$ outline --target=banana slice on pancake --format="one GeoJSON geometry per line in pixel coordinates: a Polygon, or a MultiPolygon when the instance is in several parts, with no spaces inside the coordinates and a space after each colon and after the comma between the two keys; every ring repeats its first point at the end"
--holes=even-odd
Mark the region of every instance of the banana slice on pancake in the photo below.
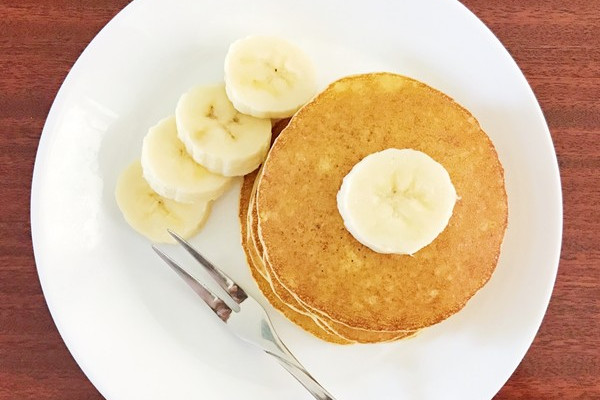
{"type": "Polygon", "coordinates": [[[166,230],[170,229],[179,233],[182,237],[187,238],[193,235],[203,224],[210,211],[210,202],[186,203],[181,203],[165,198],[154,192],[143,177],[140,161],[135,161],[122,172],[118,180],[115,193],[117,203],[125,219],[131,227],[154,242],[175,243],[166,230]]]}
{"type": "Polygon", "coordinates": [[[239,176],[247,174],[257,168],[264,160],[270,145],[271,137],[271,120],[258,118],[243,114],[235,109],[226,94],[224,84],[211,86],[198,86],[191,89],[180,98],[176,107],[176,121],[178,136],[193,159],[211,172],[225,176],[239,176]]]}
{"type": "Polygon", "coordinates": [[[448,173],[443,166],[424,153],[413,149],[397,149],[393,148],[370,154],[355,165],[345,177],[337,196],[338,209],[349,232],[362,244],[379,253],[413,254],[433,241],[447,226],[457,199],[457,195],[448,173]]]}
{"type": "Polygon", "coordinates": [[[141,162],[144,177],[152,189],[162,196],[179,202],[188,203],[213,200],[220,196],[227,188],[232,178],[212,173],[202,166],[194,161],[187,152],[182,142],[178,139],[175,118],[171,116],[164,119],[150,129],[144,138],[142,147],[141,162]]]}
{"type": "Polygon", "coordinates": [[[315,72],[311,61],[301,49],[285,40],[277,37],[257,35],[238,40],[231,44],[225,59],[225,79],[227,95],[237,110],[243,113],[262,118],[283,118],[291,116],[303,105],[315,95],[317,89],[315,72]]]}

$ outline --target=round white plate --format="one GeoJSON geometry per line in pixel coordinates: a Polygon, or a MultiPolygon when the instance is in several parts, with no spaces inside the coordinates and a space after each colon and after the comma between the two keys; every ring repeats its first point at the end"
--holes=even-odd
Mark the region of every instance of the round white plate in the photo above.
{"type": "MultiPolygon", "coordinates": [[[[365,346],[339,346],[323,343],[271,312],[284,340],[314,375],[339,399],[489,399],[498,391],[517,366],[532,341],[546,309],[556,274],[561,240],[562,212],[559,176],[554,149],[540,107],[520,70],[493,34],[458,1],[384,1],[200,0],[168,1],[136,0],[115,17],[93,40],[69,73],[54,103],[42,135],[35,166],[31,204],[32,232],[37,265],[44,293],[58,329],[77,362],[97,388],[108,400],[157,399],[309,399],[309,395],[280,366],[256,349],[238,340],[152,251],[149,242],[129,228],[119,212],[113,196],[117,175],[128,163],[140,156],[141,140],[149,127],[173,112],[178,97],[193,84],[217,82],[223,80],[223,62],[229,43],[248,34],[265,33],[284,36],[304,48],[316,64],[322,85],[344,75],[370,71],[393,71],[417,78],[445,92],[472,111],[493,140],[505,169],[509,204],[509,225],[498,267],[491,280],[460,313],[412,338],[395,343],[365,346]]],[[[256,294],[241,247],[237,217],[238,185],[217,201],[205,229],[192,241],[210,258],[256,294]]]]}

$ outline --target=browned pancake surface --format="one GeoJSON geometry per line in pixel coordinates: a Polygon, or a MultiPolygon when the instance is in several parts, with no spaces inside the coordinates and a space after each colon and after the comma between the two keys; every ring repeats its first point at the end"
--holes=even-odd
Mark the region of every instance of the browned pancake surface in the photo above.
{"type": "MultiPolygon", "coordinates": [[[[415,332],[380,332],[354,328],[342,324],[336,321],[332,321],[326,316],[316,313],[301,303],[284,287],[280,283],[276,277],[271,278],[272,272],[268,265],[261,260],[257,262],[253,260],[254,264],[253,267],[258,271],[266,268],[269,279],[265,279],[270,286],[269,288],[284,304],[293,309],[298,310],[303,314],[309,314],[317,318],[330,329],[343,338],[360,343],[374,343],[395,340],[412,335],[415,332]]],[[[250,232],[249,237],[250,239],[246,249],[247,255],[253,256],[253,251],[255,253],[262,254],[262,249],[256,233],[256,218],[254,224],[246,227],[250,232]]],[[[251,206],[250,212],[256,212],[256,208],[251,206]]],[[[251,179],[251,177],[247,177],[244,179],[251,179]]]]}
{"type": "Polygon", "coordinates": [[[488,281],[496,265],[507,221],[507,203],[502,169],[492,143],[471,114],[444,94],[420,82],[398,75],[383,73],[348,77],[336,82],[298,112],[276,141],[267,159],[257,193],[259,234],[269,266],[286,288],[306,304],[328,315],[331,319],[354,327],[372,330],[416,329],[434,324],[460,310],[474,293],[488,281]],[[412,256],[379,254],[360,244],[346,230],[337,209],[336,196],[343,178],[355,164],[367,155],[388,148],[411,148],[425,152],[446,168],[460,197],[448,226],[433,242],[412,256]]]}
{"type": "Polygon", "coordinates": [[[318,326],[312,318],[297,312],[284,303],[273,293],[269,284],[266,280],[257,270],[252,260],[249,245],[247,241],[247,231],[246,224],[249,201],[257,171],[245,176],[240,195],[240,200],[239,215],[241,226],[242,245],[246,254],[248,264],[252,275],[259,288],[270,303],[290,320],[308,332],[319,338],[329,342],[341,344],[347,344],[351,342],[338,336],[328,333],[318,326]]]}
{"type": "Polygon", "coordinates": [[[316,316],[337,333],[328,332],[316,323],[308,310],[275,280],[274,282],[269,281],[261,270],[267,268],[260,259],[261,248],[258,240],[253,231],[253,226],[245,223],[249,212],[256,212],[256,208],[251,206],[251,194],[256,176],[256,171],[244,177],[244,182],[241,190],[239,215],[241,224],[242,242],[248,263],[253,277],[260,289],[271,304],[293,322],[310,333],[326,341],[341,344],[346,344],[351,342],[368,343],[373,343],[400,339],[411,335],[415,332],[376,332],[354,329],[326,319],[322,316],[316,316]]]}

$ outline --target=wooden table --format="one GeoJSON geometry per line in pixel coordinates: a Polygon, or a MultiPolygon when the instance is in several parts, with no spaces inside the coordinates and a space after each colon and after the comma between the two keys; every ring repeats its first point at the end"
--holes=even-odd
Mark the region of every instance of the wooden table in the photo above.
{"type": "MultiPolygon", "coordinates": [[[[600,203],[600,145],[600,0],[464,0],[465,4],[491,28],[513,55],[536,93],[549,124],[560,164],[564,198],[564,240],[556,287],[545,319],[532,347],[512,377],[496,397],[500,399],[600,399],[600,229],[598,207],[600,203]]],[[[102,26],[128,2],[124,0],[1,0],[0,5],[0,228],[0,399],[62,399],[102,399],[73,360],[56,330],[41,292],[33,257],[29,223],[30,182],[39,137],[50,106],[62,81],[81,52],[102,26]]]]}

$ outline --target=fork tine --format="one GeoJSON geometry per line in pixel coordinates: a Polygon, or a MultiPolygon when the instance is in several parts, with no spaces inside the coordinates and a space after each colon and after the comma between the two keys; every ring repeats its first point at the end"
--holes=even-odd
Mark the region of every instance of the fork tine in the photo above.
{"type": "Polygon", "coordinates": [[[182,268],[170,257],[154,245],[151,245],[153,249],[164,262],[168,265],[196,292],[221,320],[226,322],[231,314],[232,310],[222,299],[215,295],[200,282],[182,268]]]}
{"type": "Polygon", "coordinates": [[[226,274],[209,261],[196,250],[185,240],[180,236],[168,228],[168,233],[196,260],[202,265],[222,288],[233,298],[235,302],[239,304],[247,298],[247,294],[226,274]]]}

